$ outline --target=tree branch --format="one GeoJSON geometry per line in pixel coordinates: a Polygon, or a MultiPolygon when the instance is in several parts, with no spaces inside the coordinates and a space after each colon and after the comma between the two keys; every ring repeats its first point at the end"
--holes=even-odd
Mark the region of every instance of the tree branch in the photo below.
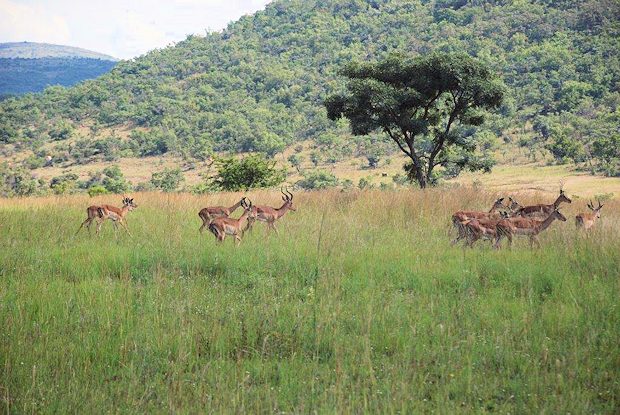
{"type": "Polygon", "coordinates": [[[388,127],[385,127],[384,130],[388,135],[399,147],[405,154],[411,158],[412,158],[411,153],[404,148],[404,147],[401,143],[398,137],[396,137],[388,127]]]}

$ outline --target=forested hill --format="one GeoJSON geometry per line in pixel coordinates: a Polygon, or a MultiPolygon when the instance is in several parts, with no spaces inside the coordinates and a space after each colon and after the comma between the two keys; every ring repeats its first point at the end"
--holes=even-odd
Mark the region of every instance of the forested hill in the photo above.
{"type": "Polygon", "coordinates": [[[71,86],[83,80],[95,78],[111,70],[118,61],[113,57],[84,49],[67,46],[29,42],[18,42],[16,43],[0,43],[0,97],[7,95],[19,95],[30,92],[39,92],[51,85],[71,86]]]}
{"type": "MultiPolygon", "coordinates": [[[[342,66],[350,61],[376,59],[391,53],[421,54],[436,51],[465,51],[485,62],[502,75],[510,91],[501,112],[493,117],[480,134],[511,139],[510,131],[518,131],[530,146],[545,145],[555,151],[587,152],[593,143],[618,125],[620,66],[618,44],[620,29],[620,6],[616,0],[495,0],[491,1],[465,0],[277,0],[261,11],[230,24],[226,30],[203,37],[192,36],[172,47],[154,51],[133,60],[120,62],[110,73],[70,88],[50,87],[42,94],[7,100],[0,105],[0,142],[7,143],[5,154],[31,147],[41,158],[51,150],[39,151],[41,144],[54,140],[59,159],[86,163],[100,159],[173,153],[200,160],[212,151],[261,151],[272,155],[295,141],[312,139],[334,153],[351,142],[344,127],[328,122],[321,100],[344,85],[337,73],[342,66]],[[109,126],[131,128],[129,138],[100,135],[109,126]],[[570,137],[581,143],[572,147],[564,142],[570,137]],[[91,127],[91,134],[84,134],[78,125],[91,127]]],[[[359,143],[355,148],[372,148],[359,143]]]]}

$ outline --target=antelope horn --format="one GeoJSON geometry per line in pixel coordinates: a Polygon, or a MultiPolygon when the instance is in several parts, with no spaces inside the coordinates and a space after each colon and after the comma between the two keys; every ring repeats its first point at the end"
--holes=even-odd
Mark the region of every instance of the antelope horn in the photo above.
{"type": "Polygon", "coordinates": [[[288,187],[286,190],[287,192],[290,196],[290,200],[293,200],[293,195],[288,189],[288,187]]]}

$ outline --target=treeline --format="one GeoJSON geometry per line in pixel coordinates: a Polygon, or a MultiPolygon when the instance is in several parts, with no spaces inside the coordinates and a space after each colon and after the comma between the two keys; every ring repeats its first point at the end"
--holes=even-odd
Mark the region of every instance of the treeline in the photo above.
{"type": "Polygon", "coordinates": [[[52,156],[52,162],[88,162],[108,157],[143,156],[171,153],[200,160],[215,152],[259,152],[272,156],[295,142],[310,139],[316,141],[316,154],[325,159],[340,160],[352,152],[369,157],[369,161],[393,150],[378,137],[351,137],[345,124],[335,124],[327,119],[322,103],[328,95],[342,90],[345,81],[337,73],[347,62],[374,60],[395,52],[415,55],[436,51],[469,53],[501,74],[508,87],[507,99],[499,112],[474,133],[486,136],[485,147],[511,141],[531,149],[533,158],[538,151],[550,151],[559,162],[572,161],[586,164],[593,172],[613,175],[619,172],[618,136],[620,62],[617,38],[620,33],[620,6],[615,0],[499,0],[493,1],[459,0],[414,1],[378,0],[282,0],[269,4],[265,10],[232,23],[226,30],[203,37],[191,36],[176,45],[119,64],[109,73],[71,88],[51,87],[41,94],[6,100],[0,105],[0,143],[4,143],[5,156],[31,148],[39,158],[52,156]],[[136,129],[128,138],[100,137],[99,130],[124,126],[136,129]],[[76,125],[89,126],[90,134],[77,133],[76,125]],[[76,147],[105,147],[80,154],[76,147]],[[40,146],[51,141],[59,141],[43,152],[40,146]]]}

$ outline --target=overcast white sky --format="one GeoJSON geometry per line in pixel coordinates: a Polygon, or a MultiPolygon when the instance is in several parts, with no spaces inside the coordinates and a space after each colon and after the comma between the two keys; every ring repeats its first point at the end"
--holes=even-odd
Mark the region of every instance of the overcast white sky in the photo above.
{"type": "Polygon", "coordinates": [[[52,43],[80,47],[126,59],[140,55],[154,48],[161,48],[173,42],[183,40],[189,34],[205,34],[206,30],[212,31],[223,29],[229,22],[237,19],[243,15],[252,13],[263,8],[271,0],[69,0],[0,0],[0,42],[16,42],[27,41],[52,43]]]}

